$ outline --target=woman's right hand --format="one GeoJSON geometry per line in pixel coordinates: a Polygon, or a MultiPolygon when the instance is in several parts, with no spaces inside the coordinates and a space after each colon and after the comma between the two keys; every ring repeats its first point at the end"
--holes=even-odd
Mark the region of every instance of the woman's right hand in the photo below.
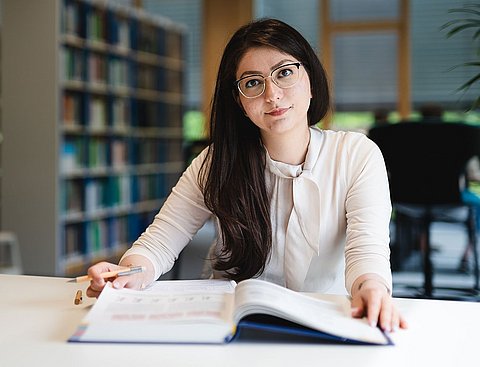
{"type": "Polygon", "coordinates": [[[98,297],[108,281],[114,282],[117,278],[107,278],[105,279],[100,275],[105,272],[114,271],[125,269],[125,267],[110,263],[106,262],[101,262],[94,265],[89,268],[87,274],[92,278],[90,281],[90,286],[87,288],[86,293],[88,297],[93,297],[98,298],[98,297]]]}
{"type": "Polygon", "coordinates": [[[153,281],[153,270],[151,265],[149,262],[141,261],[127,261],[130,260],[135,260],[127,258],[119,265],[106,262],[100,262],[90,267],[87,274],[91,277],[90,285],[86,291],[86,296],[98,298],[98,297],[109,280],[111,281],[114,288],[119,289],[126,287],[126,288],[137,289],[143,289],[153,281]],[[133,266],[143,266],[146,270],[142,272],[124,276],[104,279],[101,274],[105,272],[121,270],[133,266]]]}

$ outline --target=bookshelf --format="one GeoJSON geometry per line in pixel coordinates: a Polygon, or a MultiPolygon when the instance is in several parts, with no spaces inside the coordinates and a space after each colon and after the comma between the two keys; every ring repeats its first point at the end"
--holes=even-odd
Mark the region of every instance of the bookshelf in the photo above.
{"type": "Polygon", "coordinates": [[[34,2],[27,0],[5,0],[3,6],[4,17],[2,55],[6,55],[2,67],[4,99],[3,121],[5,140],[2,153],[4,169],[2,214],[4,228],[14,231],[19,237],[24,271],[28,274],[72,276],[84,272],[91,263],[105,259],[116,261],[151,221],[183,170],[182,131],[184,61],[182,47],[184,32],[182,27],[164,18],[154,17],[140,10],[117,5],[114,1],[86,0],[53,0],[45,2],[34,2]]]}

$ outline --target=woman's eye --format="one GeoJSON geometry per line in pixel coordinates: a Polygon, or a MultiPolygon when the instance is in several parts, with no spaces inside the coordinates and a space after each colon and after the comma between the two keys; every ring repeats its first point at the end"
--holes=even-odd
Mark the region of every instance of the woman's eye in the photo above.
{"type": "Polygon", "coordinates": [[[293,74],[293,73],[292,69],[288,68],[284,69],[282,69],[277,73],[278,77],[283,78],[287,77],[293,74]]]}
{"type": "Polygon", "coordinates": [[[260,80],[256,79],[250,79],[245,82],[245,87],[248,88],[252,88],[257,86],[261,83],[260,80]]]}

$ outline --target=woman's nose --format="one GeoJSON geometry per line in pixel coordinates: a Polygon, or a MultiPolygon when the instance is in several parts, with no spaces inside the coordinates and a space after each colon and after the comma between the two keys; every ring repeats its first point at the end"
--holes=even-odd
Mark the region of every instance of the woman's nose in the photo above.
{"type": "Polygon", "coordinates": [[[270,77],[265,78],[265,97],[267,101],[273,101],[280,98],[282,91],[282,89],[275,84],[270,75],[270,77]]]}

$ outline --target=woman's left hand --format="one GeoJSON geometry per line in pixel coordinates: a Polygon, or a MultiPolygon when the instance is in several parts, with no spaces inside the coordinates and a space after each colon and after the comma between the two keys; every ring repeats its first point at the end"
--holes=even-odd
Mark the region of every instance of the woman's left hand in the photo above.
{"type": "Polygon", "coordinates": [[[404,329],[408,327],[407,322],[399,312],[393,303],[389,290],[382,279],[377,275],[373,274],[370,274],[359,277],[355,282],[352,289],[352,316],[357,318],[366,317],[370,326],[374,327],[378,325],[383,330],[389,332],[397,330],[400,328],[404,329]]]}

